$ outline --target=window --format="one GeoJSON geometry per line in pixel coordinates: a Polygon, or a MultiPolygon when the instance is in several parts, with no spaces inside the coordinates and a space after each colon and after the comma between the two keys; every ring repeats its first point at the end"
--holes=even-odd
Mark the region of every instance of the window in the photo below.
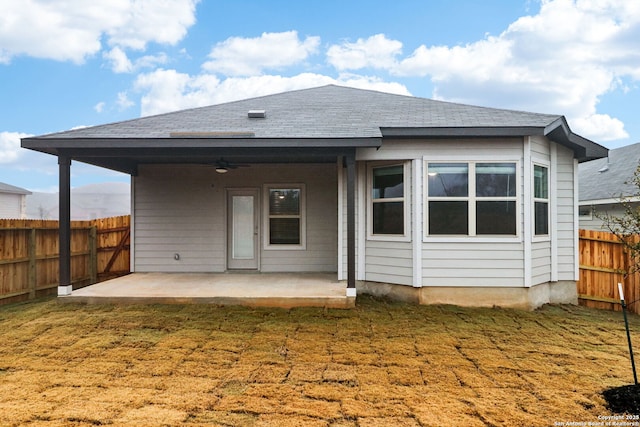
{"type": "Polygon", "coordinates": [[[268,211],[266,217],[266,237],[267,247],[278,248],[294,247],[301,248],[304,244],[304,194],[302,186],[268,186],[265,190],[265,195],[267,200],[266,207],[268,211]]]}
{"type": "Polygon", "coordinates": [[[592,220],[593,218],[593,211],[592,207],[588,206],[580,206],[579,209],[579,218],[582,220],[592,220]]]}
{"type": "Polygon", "coordinates": [[[549,225],[549,194],[548,171],[547,167],[539,165],[534,165],[534,233],[536,236],[541,235],[548,235],[549,225]]]}
{"type": "Polygon", "coordinates": [[[478,162],[460,163],[427,163],[427,207],[428,215],[427,234],[432,235],[516,235],[516,197],[517,193],[516,176],[516,163],[482,163],[478,162]]]}
{"type": "Polygon", "coordinates": [[[405,236],[405,200],[404,177],[404,165],[391,165],[393,166],[373,167],[371,171],[372,190],[371,193],[372,211],[371,216],[372,220],[371,231],[373,235],[394,235],[405,236]]]}

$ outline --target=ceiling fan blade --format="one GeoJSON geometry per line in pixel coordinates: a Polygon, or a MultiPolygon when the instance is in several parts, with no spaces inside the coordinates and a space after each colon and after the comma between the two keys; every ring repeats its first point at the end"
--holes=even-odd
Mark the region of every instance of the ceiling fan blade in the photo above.
{"type": "Polygon", "coordinates": [[[232,163],[228,161],[223,158],[220,158],[219,160],[215,162],[215,164],[218,168],[235,169],[239,167],[248,167],[251,165],[247,164],[242,164],[232,163]]]}

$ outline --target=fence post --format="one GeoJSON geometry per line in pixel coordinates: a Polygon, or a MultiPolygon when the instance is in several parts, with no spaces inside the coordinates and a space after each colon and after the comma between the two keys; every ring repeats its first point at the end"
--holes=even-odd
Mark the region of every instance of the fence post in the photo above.
{"type": "Polygon", "coordinates": [[[36,232],[36,228],[32,228],[29,230],[28,253],[29,258],[28,271],[29,297],[29,299],[33,299],[36,297],[37,277],[37,263],[36,232]]]}
{"type": "Polygon", "coordinates": [[[97,226],[92,226],[89,230],[89,266],[90,284],[94,284],[97,283],[98,276],[97,267],[98,262],[97,257],[97,226]]]}

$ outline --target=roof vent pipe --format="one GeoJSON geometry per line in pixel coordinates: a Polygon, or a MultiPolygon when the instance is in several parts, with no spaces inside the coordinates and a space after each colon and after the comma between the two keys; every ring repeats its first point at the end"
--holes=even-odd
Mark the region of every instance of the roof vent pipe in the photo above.
{"type": "Polygon", "coordinates": [[[603,173],[608,171],[609,169],[609,164],[610,164],[609,160],[610,160],[608,155],[606,159],[607,161],[607,162],[603,167],[598,170],[599,173],[603,173]]]}
{"type": "Polygon", "coordinates": [[[248,118],[266,118],[266,111],[264,110],[249,110],[248,114],[248,118]]]}

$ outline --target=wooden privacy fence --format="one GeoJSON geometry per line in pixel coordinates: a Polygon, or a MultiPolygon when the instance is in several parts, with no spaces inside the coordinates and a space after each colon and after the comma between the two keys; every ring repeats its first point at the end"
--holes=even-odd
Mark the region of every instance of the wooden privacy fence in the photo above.
{"type": "MultiPolygon", "coordinates": [[[[34,298],[38,296],[55,293],[59,282],[59,221],[43,220],[0,220],[0,303],[10,302],[34,298]]],[[[129,240],[130,232],[130,215],[86,221],[71,221],[71,275],[74,288],[78,288],[130,272],[129,240]]]]}
{"type": "MultiPolygon", "coordinates": [[[[630,311],[640,315],[640,273],[635,272],[627,275],[632,261],[630,256],[625,249],[623,245],[614,234],[602,231],[584,230],[579,230],[580,276],[578,286],[579,301],[581,305],[597,308],[613,310],[621,310],[617,284],[622,283],[626,302],[630,311]]],[[[640,236],[635,236],[636,240],[640,241],[640,236]]]]}

